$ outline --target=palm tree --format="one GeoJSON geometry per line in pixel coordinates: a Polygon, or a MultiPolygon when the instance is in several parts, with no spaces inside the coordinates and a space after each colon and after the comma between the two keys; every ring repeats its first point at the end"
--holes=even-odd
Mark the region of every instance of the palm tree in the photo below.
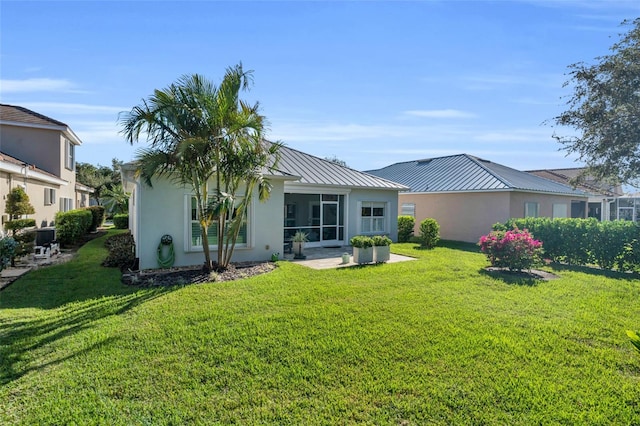
{"type": "Polygon", "coordinates": [[[263,141],[265,119],[258,111],[259,104],[249,105],[239,98],[240,91],[248,89],[251,82],[252,71],[243,71],[242,63],[227,69],[219,88],[198,74],[184,76],[164,90],[155,90],[154,94],[120,118],[126,140],[133,144],[144,133],[150,146],[137,152],[138,175],[151,187],[153,177],[165,176],[182,185],[189,185],[195,194],[206,268],[213,268],[209,246],[208,229],[217,222],[217,267],[224,270],[229,264],[242,222],[246,217],[246,208],[257,185],[260,200],[266,200],[270,192],[269,182],[264,178],[263,171],[275,167],[279,144],[263,141]]]}

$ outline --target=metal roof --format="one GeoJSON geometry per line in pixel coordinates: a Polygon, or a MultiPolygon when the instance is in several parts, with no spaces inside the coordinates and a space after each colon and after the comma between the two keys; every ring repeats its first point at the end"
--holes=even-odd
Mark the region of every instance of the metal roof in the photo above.
{"type": "Polygon", "coordinates": [[[286,174],[301,177],[296,183],[314,185],[341,186],[355,188],[388,189],[401,191],[408,189],[406,186],[393,181],[349,168],[335,163],[282,145],[280,149],[280,159],[276,169],[286,174]]]}
{"type": "Polygon", "coordinates": [[[512,190],[554,193],[578,196],[587,196],[583,192],[562,184],[466,154],[448,156],[393,164],[381,169],[368,171],[368,173],[387,179],[398,182],[410,187],[410,192],[462,192],[512,190]]]}

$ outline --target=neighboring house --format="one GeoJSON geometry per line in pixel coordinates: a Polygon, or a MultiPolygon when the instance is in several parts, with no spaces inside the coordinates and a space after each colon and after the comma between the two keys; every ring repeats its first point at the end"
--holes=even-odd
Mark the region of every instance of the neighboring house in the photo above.
{"type": "Polygon", "coordinates": [[[75,192],[76,196],[75,201],[75,208],[82,208],[91,206],[96,204],[95,200],[92,199],[90,195],[94,193],[94,188],[89,187],[78,182],[76,182],[75,187],[75,192]]]}
{"type": "Polygon", "coordinates": [[[440,224],[440,234],[443,239],[471,242],[478,242],[479,238],[491,231],[492,225],[509,219],[533,216],[557,218],[572,217],[586,217],[587,194],[565,185],[466,154],[397,163],[368,173],[406,185],[411,189],[399,194],[400,207],[398,213],[411,215],[416,218],[416,235],[419,228],[419,223],[426,218],[433,218],[440,224]]]}
{"type": "MultiPolygon", "coordinates": [[[[588,176],[582,181],[574,186],[589,195],[588,204],[588,217],[593,217],[599,220],[612,220],[617,219],[617,211],[611,207],[615,202],[617,198],[621,197],[624,193],[621,185],[612,185],[600,182],[588,176]]],[[[548,179],[570,186],[575,185],[571,182],[584,172],[585,168],[566,168],[564,169],[547,169],[526,171],[529,173],[543,178],[548,179]]]]}
{"type": "MultiPolygon", "coordinates": [[[[298,229],[309,234],[307,247],[346,246],[351,237],[358,234],[378,235],[385,234],[395,240],[397,236],[398,191],[407,190],[405,186],[339,165],[287,147],[281,147],[277,170],[268,176],[272,185],[271,197],[265,202],[259,202],[255,194],[233,256],[233,261],[268,260],[274,252],[283,254],[284,244],[298,229]]],[[[152,187],[146,186],[135,175],[135,164],[129,163],[122,166],[122,178],[126,191],[131,193],[129,208],[129,225],[136,244],[136,251],[141,269],[157,268],[157,250],[163,234],[172,235],[175,249],[175,266],[197,265],[204,262],[200,230],[195,211],[193,194],[189,188],[180,187],[165,179],[155,179],[152,187]]],[[[214,260],[216,247],[211,246],[214,260]]]]}
{"type": "Polygon", "coordinates": [[[48,226],[54,221],[56,212],[70,210],[76,207],[75,148],[83,143],[66,124],[20,106],[0,104],[0,153],[2,157],[0,169],[0,192],[2,196],[0,202],[0,214],[4,214],[5,196],[16,184],[24,187],[36,212],[32,217],[36,219],[37,226],[48,226]]]}

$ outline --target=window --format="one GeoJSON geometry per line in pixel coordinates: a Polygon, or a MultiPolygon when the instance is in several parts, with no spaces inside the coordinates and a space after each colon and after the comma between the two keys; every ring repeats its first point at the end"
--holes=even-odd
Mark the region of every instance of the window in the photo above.
{"type": "Polygon", "coordinates": [[[567,218],[567,214],[568,210],[566,204],[553,204],[552,218],[567,218]]]}
{"type": "Polygon", "coordinates": [[[75,148],[73,144],[70,140],[66,139],[65,140],[65,167],[70,170],[74,170],[75,165],[74,148],[75,148]]]}
{"type": "Polygon", "coordinates": [[[56,193],[55,189],[51,188],[44,188],[44,205],[47,206],[55,204],[56,197],[56,193]]]}
{"type": "Polygon", "coordinates": [[[402,203],[401,208],[401,215],[405,215],[415,217],[415,204],[413,203],[402,203]]]}
{"type": "Polygon", "coordinates": [[[361,231],[363,234],[370,233],[382,233],[386,232],[386,203],[382,202],[362,202],[361,209],[361,231]]]}
{"type": "Polygon", "coordinates": [[[525,205],[525,217],[538,217],[539,215],[539,204],[536,202],[526,202],[525,205]]]}
{"type": "Polygon", "coordinates": [[[61,212],[65,212],[73,209],[73,199],[69,198],[65,198],[61,197],[60,200],[60,210],[61,212]]]}
{"type": "MultiPolygon", "coordinates": [[[[202,249],[203,239],[202,231],[200,225],[197,204],[197,200],[195,196],[190,196],[190,208],[189,227],[188,231],[190,235],[189,242],[189,249],[193,250],[202,249]]],[[[248,210],[243,221],[236,242],[236,247],[247,247],[249,232],[247,217],[248,217],[248,210]]],[[[215,249],[217,246],[217,240],[218,236],[217,231],[217,221],[214,221],[208,229],[207,234],[209,245],[210,248],[215,249]]],[[[235,216],[236,212],[236,208],[234,211],[228,213],[228,220],[235,216]]]]}

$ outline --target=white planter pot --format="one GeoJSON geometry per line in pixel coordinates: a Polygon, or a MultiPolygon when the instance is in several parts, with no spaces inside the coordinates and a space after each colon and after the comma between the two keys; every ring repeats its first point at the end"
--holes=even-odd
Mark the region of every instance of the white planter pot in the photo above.
{"type": "Polygon", "coordinates": [[[304,253],[304,242],[298,242],[294,241],[293,243],[292,241],[292,251],[293,249],[294,258],[301,258],[299,259],[305,258],[304,253]]]}
{"type": "Polygon", "coordinates": [[[363,248],[353,247],[353,258],[354,262],[360,264],[364,264],[373,262],[373,247],[363,248]]]}
{"type": "Polygon", "coordinates": [[[374,246],[373,249],[373,261],[376,263],[381,263],[388,262],[390,258],[390,246],[374,246]]]}

